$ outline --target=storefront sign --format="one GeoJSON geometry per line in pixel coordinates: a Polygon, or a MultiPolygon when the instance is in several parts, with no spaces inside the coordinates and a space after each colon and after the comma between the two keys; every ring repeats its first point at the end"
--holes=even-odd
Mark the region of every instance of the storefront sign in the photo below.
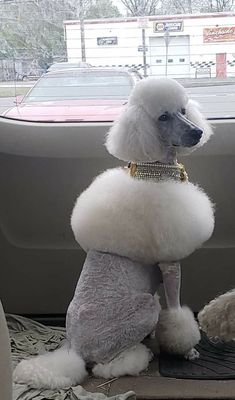
{"type": "Polygon", "coordinates": [[[205,43],[224,42],[228,42],[235,41],[235,26],[230,27],[232,26],[226,27],[225,25],[225,27],[205,28],[203,30],[203,42],[205,43]]]}
{"type": "Polygon", "coordinates": [[[102,46],[117,45],[118,44],[118,40],[117,37],[97,37],[97,44],[98,46],[102,46]]]}
{"type": "Polygon", "coordinates": [[[139,45],[138,47],[138,51],[141,52],[148,51],[148,47],[147,46],[139,45]]]}
{"type": "Polygon", "coordinates": [[[153,26],[153,31],[156,33],[160,33],[165,31],[174,32],[182,31],[183,29],[183,21],[164,21],[166,22],[160,21],[154,21],[153,26]]]}
{"type": "Polygon", "coordinates": [[[148,28],[149,19],[144,17],[140,17],[142,18],[138,18],[138,27],[141,28],[148,28]]]}

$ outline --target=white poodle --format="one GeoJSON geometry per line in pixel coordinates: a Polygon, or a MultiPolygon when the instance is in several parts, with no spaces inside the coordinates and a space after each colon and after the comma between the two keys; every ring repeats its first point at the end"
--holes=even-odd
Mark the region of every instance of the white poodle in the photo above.
{"type": "Polygon", "coordinates": [[[168,351],[190,358],[199,357],[194,347],[200,341],[200,333],[192,312],[186,307],[181,308],[179,296],[180,282],[180,261],[202,245],[211,236],[214,225],[213,207],[207,196],[200,188],[188,182],[186,173],[182,165],[177,163],[177,157],[191,152],[208,140],[212,131],[195,104],[189,100],[184,88],[174,80],[147,78],[137,84],[131,95],[126,109],[108,133],[106,144],[108,151],[117,158],[130,162],[127,168],[117,168],[106,171],[97,177],[78,199],[72,213],[71,224],[76,239],[88,254],[72,301],[67,312],[67,345],[54,352],[21,362],[14,372],[15,381],[28,383],[35,387],[59,388],[80,383],[86,376],[86,365],[91,367],[94,375],[109,378],[126,374],[137,375],[148,366],[153,354],[140,342],[156,328],[156,335],[161,347],[168,351]],[[161,311],[158,296],[153,296],[162,278],[166,295],[167,309],[161,311]]]}
{"type": "Polygon", "coordinates": [[[210,337],[218,338],[226,341],[235,340],[235,289],[221,295],[213,300],[203,308],[200,312],[198,316],[199,322],[202,329],[210,337]]]}

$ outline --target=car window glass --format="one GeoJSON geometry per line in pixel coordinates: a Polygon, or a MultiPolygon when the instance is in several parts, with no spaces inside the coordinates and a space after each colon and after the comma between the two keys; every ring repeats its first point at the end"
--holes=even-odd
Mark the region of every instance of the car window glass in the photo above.
{"type": "Polygon", "coordinates": [[[234,1],[187,0],[162,2],[158,0],[145,1],[119,0],[64,0],[8,1],[0,0],[1,29],[0,40],[0,115],[15,119],[62,121],[68,118],[68,101],[71,101],[72,117],[80,121],[90,121],[81,102],[75,106],[75,101],[98,100],[89,105],[94,121],[117,119],[124,108],[127,98],[139,80],[149,76],[158,78],[166,76],[177,80],[184,85],[190,97],[201,105],[204,116],[211,119],[218,118],[235,118],[235,38],[234,1]],[[110,103],[111,114],[107,115],[107,104],[101,103],[105,100],[112,102],[122,100],[119,107],[110,103]],[[71,69],[88,73],[82,77],[71,75],[71,69]],[[52,102],[49,115],[45,110],[48,101],[52,102]],[[50,70],[55,76],[49,79],[50,70]],[[66,75],[60,76],[61,70],[66,75]]]}
{"type": "Polygon", "coordinates": [[[26,103],[33,102],[38,102],[55,100],[78,99],[90,99],[94,98],[107,99],[127,98],[132,87],[130,78],[122,75],[102,74],[93,73],[95,74],[86,74],[66,76],[60,75],[62,76],[43,77],[25,99],[26,103]]]}

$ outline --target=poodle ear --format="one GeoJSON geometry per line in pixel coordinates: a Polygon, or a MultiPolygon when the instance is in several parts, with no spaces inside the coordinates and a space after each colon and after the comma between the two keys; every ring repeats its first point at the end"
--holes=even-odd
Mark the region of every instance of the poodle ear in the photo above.
{"type": "Polygon", "coordinates": [[[160,155],[160,147],[156,130],[156,125],[143,108],[139,105],[132,105],[128,104],[127,107],[111,128],[108,133],[105,145],[109,153],[122,160],[127,161],[134,161],[138,162],[145,161],[153,161],[157,159],[159,151],[160,155]]]}
{"type": "Polygon", "coordinates": [[[200,128],[203,130],[203,134],[201,139],[197,146],[194,147],[197,148],[202,146],[208,141],[210,137],[213,133],[213,131],[210,124],[203,115],[200,110],[200,105],[196,102],[192,100],[189,100],[187,105],[186,108],[186,114],[188,119],[194,123],[200,128]]]}

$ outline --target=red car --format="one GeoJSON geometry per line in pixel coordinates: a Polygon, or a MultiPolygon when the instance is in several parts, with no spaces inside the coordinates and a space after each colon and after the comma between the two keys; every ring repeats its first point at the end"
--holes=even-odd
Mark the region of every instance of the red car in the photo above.
{"type": "Polygon", "coordinates": [[[16,106],[4,112],[3,116],[16,119],[31,121],[60,122],[71,122],[81,121],[106,122],[115,120],[120,113],[126,103],[130,93],[135,84],[142,78],[138,71],[132,69],[112,68],[98,68],[94,68],[74,69],[49,72],[41,77],[25,96],[20,100],[16,106]]]}

